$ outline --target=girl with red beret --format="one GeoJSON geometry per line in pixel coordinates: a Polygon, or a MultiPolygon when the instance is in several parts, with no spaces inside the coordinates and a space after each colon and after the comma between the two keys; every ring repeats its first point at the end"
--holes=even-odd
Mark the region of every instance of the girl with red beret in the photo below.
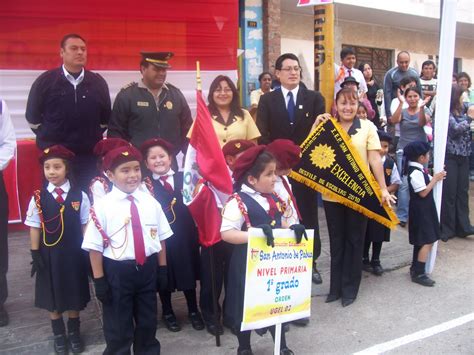
{"type": "Polygon", "coordinates": [[[71,184],[69,177],[69,162],[74,158],[74,154],[63,146],[55,145],[44,150],[40,157],[40,161],[43,166],[44,174],[48,184],[40,190],[36,190],[30,202],[25,223],[30,229],[32,264],[31,276],[36,275],[35,298],[35,306],[49,311],[54,337],[54,351],[59,354],[66,354],[68,346],[73,353],[81,353],[84,349],[80,333],[79,312],[85,308],[90,299],[87,271],[87,260],[81,248],[83,237],[83,229],[88,221],[90,205],[87,195],[78,188],[71,184]],[[67,335],[62,313],[68,311],[67,335]]]}

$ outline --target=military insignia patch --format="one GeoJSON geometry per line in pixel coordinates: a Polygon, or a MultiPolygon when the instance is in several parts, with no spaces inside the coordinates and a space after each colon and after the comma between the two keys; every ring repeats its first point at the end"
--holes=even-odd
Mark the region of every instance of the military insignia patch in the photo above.
{"type": "Polygon", "coordinates": [[[80,202],[78,201],[75,201],[71,202],[71,204],[72,208],[76,211],[78,211],[80,207],[80,202]]]}
{"type": "Polygon", "coordinates": [[[150,234],[152,238],[156,238],[156,237],[158,233],[158,232],[157,228],[150,228],[150,234]]]}
{"type": "Polygon", "coordinates": [[[165,104],[165,106],[168,110],[172,110],[173,108],[173,103],[171,101],[167,101],[165,104]]]}
{"type": "Polygon", "coordinates": [[[142,107],[148,107],[149,105],[149,103],[145,101],[146,102],[142,101],[137,101],[137,106],[142,107]]]}

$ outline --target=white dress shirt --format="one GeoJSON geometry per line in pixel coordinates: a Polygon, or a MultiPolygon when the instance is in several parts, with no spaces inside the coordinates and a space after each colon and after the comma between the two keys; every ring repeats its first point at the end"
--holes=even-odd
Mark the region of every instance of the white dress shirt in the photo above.
{"type": "Polygon", "coordinates": [[[13,125],[12,124],[10,114],[6,102],[2,99],[1,104],[2,108],[0,114],[0,171],[3,171],[7,166],[10,161],[14,156],[16,147],[16,139],[13,125]]]}
{"type": "MultiPolygon", "coordinates": [[[[366,82],[364,77],[361,71],[355,68],[349,69],[343,66],[344,72],[344,78],[342,78],[338,81],[335,80],[334,94],[334,98],[335,97],[337,93],[341,88],[340,84],[341,85],[345,78],[351,76],[355,78],[359,84],[359,93],[366,93],[368,90],[366,82]],[[349,76],[349,70],[352,72],[349,76]]],[[[340,66],[336,64],[334,64],[335,74],[335,79],[337,78],[339,74],[340,66]]]]}
{"type": "Polygon", "coordinates": [[[84,72],[85,74],[84,68],[82,68],[80,75],[76,78],[69,73],[66,69],[64,65],[62,65],[62,67],[64,74],[66,78],[74,87],[75,88],[83,81],[84,77],[84,72]]]}
{"type": "Polygon", "coordinates": [[[153,173],[152,176],[154,180],[158,180],[161,184],[163,187],[164,185],[164,183],[160,178],[164,176],[167,176],[166,182],[171,185],[171,186],[175,191],[174,179],[174,175],[175,173],[171,168],[168,172],[162,175],[160,175],[153,173]]]}
{"type": "MultiPolygon", "coordinates": [[[[419,170],[415,170],[410,174],[411,184],[415,193],[421,192],[421,191],[425,190],[427,186],[426,185],[423,172],[419,170]]],[[[424,169],[423,165],[417,162],[414,162],[410,161],[408,166],[413,166],[418,168],[422,170],[424,170],[424,169]]],[[[428,175],[430,180],[432,179],[431,175],[428,175]]]]}
{"type": "MultiPolygon", "coordinates": [[[[110,239],[110,245],[104,249],[102,236],[91,218],[88,224],[85,233],[82,248],[87,251],[94,250],[103,253],[103,256],[115,260],[135,260],[134,244],[130,209],[131,203],[128,199],[129,194],[126,193],[114,186],[111,191],[104,197],[96,202],[94,206],[95,213],[98,221],[107,235],[110,239]]],[[[160,251],[161,247],[160,241],[165,240],[173,234],[161,206],[151,195],[140,190],[136,189],[132,194],[139,213],[143,236],[146,256],[149,256],[160,251]]]]}
{"type": "Polygon", "coordinates": [[[293,99],[295,107],[296,107],[297,96],[298,94],[299,88],[299,84],[297,87],[291,90],[289,90],[281,86],[281,90],[285,101],[286,109],[288,106],[289,100],[288,93],[291,91],[293,95],[293,99]]]}
{"type": "MultiPolygon", "coordinates": [[[[30,227],[41,228],[41,221],[39,216],[38,211],[34,197],[32,197],[29,203],[27,214],[24,224],[30,227]]],[[[80,206],[80,216],[81,224],[83,225],[87,224],[89,218],[90,204],[89,198],[87,196],[83,191],[82,193],[82,202],[80,206]]],[[[64,191],[61,195],[64,200],[66,200],[69,191],[71,187],[70,183],[67,179],[61,186],[56,186],[51,183],[49,183],[47,187],[47,191],[52,194],[53,198],[56,199],[58,195],[54,190],[58,187],[64,191]]]]}
{"type": "MultiPolygon", "coordinates": [[[[238,206],[237,198],[231,198],[227,203],[224,208],[222,212],[222,222],[220,231],[222,232],[235,229],[236,230],[240,230],[245,221],[244,217],[238,206]]],[[[270,208],[269,204],[266,198],[264,197],[258,192],[243,184],[241,190],[252,198],[268,213],[270,208]]],[[[243,206],[247,212],[247,208],[244,203],[243,206]]]]}

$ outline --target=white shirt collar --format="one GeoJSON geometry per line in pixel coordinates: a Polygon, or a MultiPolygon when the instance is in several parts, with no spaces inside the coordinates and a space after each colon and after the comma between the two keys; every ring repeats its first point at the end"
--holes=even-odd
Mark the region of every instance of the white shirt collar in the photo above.
{"type": "Polygon", "coordinates": [[[385,163],[386,159],[386,156],[382,156],[381,158],[382,162],[382,164],[385,163]]]}
{"type": "Polygon", "coordinates": [[[59,187],[60,188],[65,192],[63,193],[68,193],[68,192],[70,189],[70,184],[69,180],[67,180],[60,186],[56,186],[53,184],[48,182],[47,191],[51,193],[55,190],[54,189],[59,187]]]}
{"type": "Polygon", "coordinates": [[[423,165],[417,162],[410,161],[409,164],[409,166],[412,166],[418,168],[422,170],[424,170],[424,169],[423,165]]]}
{"type": "Polygon", "coordinates": [[[249,195],[260,195],[260,193],[251,188],[245,184],[242,184],[241,189],[241,191],[249,195]]]}
{"type": "Polygon", "coordinates": [[[80,74],[77,78],[77,79],[75,78],[68,72],[63,64],[62,66],[63,72],[67,80],[75,87],[83,81],[84,77],[84,74],[85,72],[83,67],[80,74]]]}
{"type": "Polygon", "coordinates": [[[290,91],[293,93],[293,98],[296,105],[297,96],[299,89],[299,84],[297,87],[291,90],[289,90],[281,86],[281,90],[284,98],[286,103],[287,100],[287,96],[290,91]]]}
{"type": "Polygon", "coordinates": [[[140,200],[141,198],[142,197],[138,186],[137,189],[135,191],[130,194],[124,192],[114,185],[113,184],[112,190],[107,194],[110,195],[112,199],[120,200],[127,199],[128,196],[131,195],[137,200],[140,200]]]}
{"type": "Polygon", "coordinates": [[[168,172],[162,175],[160,175],[153,173],[152,174],[153,179],[156,180],[160,179],[163,176],[172,176],[176,173],[172,170],[174,169],[170,169],[168,172]]]}

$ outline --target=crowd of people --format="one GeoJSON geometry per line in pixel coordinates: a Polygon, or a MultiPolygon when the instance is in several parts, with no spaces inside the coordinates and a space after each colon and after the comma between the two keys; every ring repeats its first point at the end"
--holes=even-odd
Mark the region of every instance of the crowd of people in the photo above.
{"type": "MultiPolygon", "coordinates": [[[[471,140],[474,96],[468,73],[454,74],[449,117],[436,117],[436,65],[430,59],[423,63],[421,76],[410,64],[410,53],[403,51],[397,54],[397,65],[387,72],[382,83],[375,77],[370,63],[362,63],[356,68],[356,52],[351,48],[342,48],[340,65],[335,64],[334,77],[335,88],[332,112],[326,113],[324,96],[302,84],[302,69],[297,55],[285,53],[276,60],[274,74],[279,85],[272,88],[273,74],[266,71],[259,76],[260,89],[252,93],[249,111],[242,107],[236,86],[228,76],[218,75],[209,87],[208,106],[213,126],[234,183],[234,192],[222,210],[221,241],[212,247],[215,263],[215,286],[218,296],[225,289],[225,301],[215,309],[213,305],[209,248],[198,245],[198,230],[182,198],[183,178],[176,156],[180,152],[186,153],[187,142],[193,131],[191,112],[182,92],[166,80],[173,52],[142,52],[139,65],[142,78],[123,87],[111,105],[107,82],[98,74],[86,70],[87,44],[79,34],[68,34],[61,40],[60,49],[63,65],[40,75],[31,86],[26,109],[26,118],[35,134],[45,182],[31,199],[25,222],[30,229],[32,266],[31,277],[35,276],[35,306],[49,312],[56,354],[79,353],[85,349],[80,330],[80,313],[90,301],[89,278],[93,280],[95,295],[102,304],[106,354],[137,352],[160,354],[160,344],[156,336],[158,293],[162,307],[162,320],[170,332],[182,330],[172,306],[172,292],[184,292],[191,326],[197,331],[205,329],[212,334],[223,334],[225,325],[238,339],[238,354],[252,355],[250,331],[239,331],[242,320],[248,228],[258,226],[272,244],[274,228],[291,228],[300,242],[305,229],[314,229],[312,280],[316,285],[323,282],[317,264],[321,251],[318,216],[318,197],[315,191],[287,176],[300,163],[300,146],[312,131],[332,117],[351,138],[352,145],[373,174],[380,188],[382,202],[392,207],[396,204],[401,227],[408,225],[410,242],[413,246],[413,259],[410,274],[412,282],[431,287],[434,283],[425,270],[425,264],[434,241],[473,235],[468,206],[469,174],[474,170],[471,140]],[[440,119],[449,120],[445,170],[431,176],[425,169],[431,167],[432,128],[440,119]],[[437,216],[432,188],[444,179],[440,221],[437,216]],[[200,284],[198,303],[197,280],[200,284]]],[[[326,302],[340,301],[345,308],[357,299],[363,269],[381,276],[384,272],[380,259],[382,243],[390,240],[390,229],[323,195],[330,245],[330,290],[326,302]]],[[[3,306],[7,297],[6,275],[8,267],[7,229],[8,207],[2,172],[15,153],[15,137],[6,102],[0,102],[0,326],[8,325],[8,314],[3,306]]],[[[280,354],[292,354],[283,331],[280,354]]],[[[309,318],[295,321],[300,326],[308,325],[309,318]]],[[[263,335],[268,329],[259,329],[256,334],[263,335]]],[[[275,337],[275,327],[268,331],[275,337]]]]}

